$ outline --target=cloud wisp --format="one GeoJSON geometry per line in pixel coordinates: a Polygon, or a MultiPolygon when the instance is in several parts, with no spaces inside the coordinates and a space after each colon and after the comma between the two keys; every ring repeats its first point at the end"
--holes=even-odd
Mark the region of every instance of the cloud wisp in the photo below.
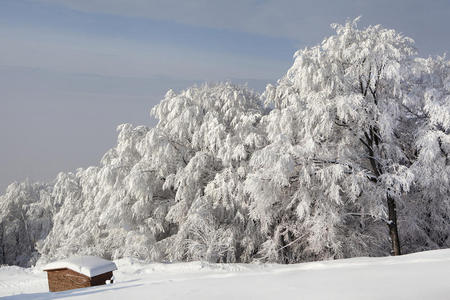
{"type": "Polygon", "coordinates": [[[220,29],[225,29],[273,37],[285,37],[302,43],[316,43],[329,33],[329,24],[335,22],[341,23],[347,18],[353,18],[360,15],[364,16],[362,24],[382,24],[387,27],[391,27],[410,35],[417,40],[424,52],[441,53],[443,49],[449,49],[450,42],[435,40],[434,35],[445,34],[449,24],[450,4],[446,1],[439,0],[430,2],[418,0],[400,0],[396,1],[382,0],[378,1],[352,0],[333,1],[321,0],[256,0],[224,1],[195,0],[189,1],[167,0],[163,1],[154,0],[35,0],[43,2],[61,5],[81,12],[107,14],[163,20],[188,25],[220,29]],[[434,39],[437,44],[433,46],[427,44],[434,39]]]}

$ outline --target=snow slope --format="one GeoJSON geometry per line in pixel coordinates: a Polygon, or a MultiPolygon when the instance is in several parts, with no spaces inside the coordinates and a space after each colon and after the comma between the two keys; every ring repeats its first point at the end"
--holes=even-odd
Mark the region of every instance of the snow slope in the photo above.
{"type": "Polygon", "coordinates": [[[146,264],[130,259],[123,259],[116,261],[118,271],[114,271],[116,282],[111,285],[53,293],[47,292],[46,275],[38,268],[25,269],[17,267],[0,267],[0,296],[7,296],[1,299],[56,299],[60,298],[87,299],[210,299],[218,300],[223,299],[338,299],[429,299],[438,300],[450,299],[450,249],[423,252],[397,257],[371,258],[360,258],[289,265],[265,264],[213,264],[200,262],[165,264],[146,264]]]}

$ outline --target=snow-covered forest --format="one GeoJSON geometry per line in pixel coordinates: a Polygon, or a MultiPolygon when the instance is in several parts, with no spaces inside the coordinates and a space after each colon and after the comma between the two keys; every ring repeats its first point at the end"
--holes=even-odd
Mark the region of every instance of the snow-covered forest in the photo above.
{"type": "Polygon", "coordinates": [[[191,87],[179,93],[168,91],[164,99],[150,111],[159,120],[155,127],[119,125],[117,145],[103,156],[100,165],[78,170],[74,173],[60,173],[53,182],[44,184],[27,182],[11,184],[0,198],[0,263],[27,266],[75,254],[94,254],[110,259],[130,257],[154,261],[171,261],[248,262],[255,261],[288,263],[360,256],[381,256],[450,247],[450,61],[445,57],[419,58],[413,40],[380,25],[359,29],[356,20],[333,26],[337,34],[325,39],[320,45],[296,51],[293,65],[275,85],[268,85],[263,95],[230,83],[191,87]]]}

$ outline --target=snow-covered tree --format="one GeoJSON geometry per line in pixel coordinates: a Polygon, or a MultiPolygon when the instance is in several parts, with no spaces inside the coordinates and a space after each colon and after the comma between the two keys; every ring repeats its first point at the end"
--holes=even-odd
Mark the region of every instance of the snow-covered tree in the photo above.
{"type": "Polygon", "coordinates": [[[262,221],[262,229],[270,236],[265,245],[265,254],[277,259],[285,252],[283,261],[297,261],[303,257],[312,259],[382,253],[386,246],[384,237],[378,232],[383,221],[388,224],[394,254],[401,254],[397,229],[396,204],[409,189],[413,176],[398,137],[399,121],[404,95],[402,89],[402,66],[410,61],[414,51],[412,40],[380,26],[371,26],[363,30],[358,29],[355,20],[344,25],[333,25],[337,34],[324,40],[321,45],[297,51],[293,65],[276,86],[268,86],[265,93],[266,102],[274,108],[264,121],[271,144],[251,157],[254,171],[247,181],[247,189],[254,199],[251,215],[262,221]]]}
{"type": "Polygon", "coordinates": [[[316,46],[297,51],[292,68],[274,85],[268,85],[263,95],[229,83],[195,86],[180,92],[169,91],[151,111],[158,121],[155,127],[119,125],[117,145],[103,156],[99,166],[59,174],[53,184],[12,184],[0,199],[0,263],[30,265],[41,255],[41,262],[77,254],[93,254],[112,259],[128,256],[157,261],[204,260],[215,262],[247,262],[258,260],[287,263],[364,255],[374,256],[401,253],[400,242],[406,252],[450,246],[450,62],[444,57],[423,59],[416,57],[412,39],[377,25],[358,30],[357,19],[342,25],[333,25],[337,33],[316,46]]]}
{"type": "Polygon", "coordinates": [[[264,138],[257,126],[262,114],[259,96],[245,89],[229,84],[220,84],[212,86],[194,87],[177,94],[170,90],[163,101],[151,111],[160,120],[155,128],[138,127],[134,128],[128,124],[119,126],[119,136],[117,146],[106,153],[102,160],[102,166],[79,170],[74,174],[59,174],[54,189],[54,199],[63,199],[61,208],[54,218],[54,225],[51,232],[40,249],[44,259],[56,258],[77,253],[95,254],[110,258],[133,256],[145,259],[195,259],[202,258],[214,261],[236,261],[236,250],[249,256],[245,250],[248,246],[238,244],[247,229],[245,221],[246,207],[243,200],[242,178],[246,175],[243,167],[254,149],[262,145],[264,138]],[[239,213],[238,217],[241,223],[234,223],[235,213],[239,213]],[[224,186],[225,181],[229,181],[229,187],[224,186]]]}
{"type": "Polygon", "coordinates": [[[153,113],[160,120],[156,128],[160,134],[165,137],[185,165],[167,177],[164,187],[175,192],[175,203],[168,212],[167,219],[176,224],[179,229],[172,248],[168,251],[171,259],[194,259],[203,258],[213,261],[225,261],[248,260],[255,244],[252,240],[258,237],[252,222],[248,222],[246,197],[242,185],[248,160],[254,150],[264,145],[264,134],[257,126],[264,112],[257,94],[230,84],[222,84],[215,86],[189,89],[178,95],[170,92],[162,102],[153,109],[153,113]]]}
{"type": "Polygon", "coordinates": [[[44,255],[44,259],[57,258],[75,254],[94,254],[109,258],[115,258],[125,256],[131,256],[141,258],[148,258],[159,234],[165,230],[164,211],[165,200],[160,198],[164,193],[161,189],[162,183],[152,170],[147,168],[146,162],[141,160],[147,154],[142,146],[149,129],[142,126],[134,128],[128,124],[119,126],[118,145],[106,153],[102,159],[102,166],[78,170],[75,174],[60,174],[55,184],[54,193],[55,199],[65,198],[58,213],[54,217],[54,225],[47,239],[39,250],[44,255]]]}
{"type": "Polygon", "coordinates": [[[417,59],[404,69],[409,74],[404,83],[406,96],[403,106],[406,111],[403,117],[407,126],[413,128],[412,133],[408,136],[408,140],[412,140],[408,156],[412,163],[411,170],[416,176],[412,190],[407,196],[407,204],[404,208],[405,212],[400,220],[401,230],[405,238],[405,246],[408,251],[418,251],[435,248],[450,247],[450,94],[450,62],[443,57],[430,58],[426,59],[417,59]]]}
{"type": "Polygon", "coordinates": [[[36,244],[44,240],[51,229],[52,225],[52,218],[54,210],[54,204],[51,195],[51,185],[38,183],[32,184],[27,181],[22,183],[14,183],[8,186],[4,195],[0,196],[0,264],[11,264],[25,266],[34,265],[39,256],[36,249],[36,244]]]}

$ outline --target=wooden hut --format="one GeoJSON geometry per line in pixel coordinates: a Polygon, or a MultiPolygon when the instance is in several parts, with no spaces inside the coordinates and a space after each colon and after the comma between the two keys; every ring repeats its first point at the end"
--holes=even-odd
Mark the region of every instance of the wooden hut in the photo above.
{"type": "Polygon", "coordinates": [[[113,271],[117,269],[115,263],[95,256],[79,256],[59,261],[53,262],[44,267],[44,269],[47,273],[49,288],[49,292],[54,292],[93,286],[104,285],[109,280],[112,284],[113,271]]]}

